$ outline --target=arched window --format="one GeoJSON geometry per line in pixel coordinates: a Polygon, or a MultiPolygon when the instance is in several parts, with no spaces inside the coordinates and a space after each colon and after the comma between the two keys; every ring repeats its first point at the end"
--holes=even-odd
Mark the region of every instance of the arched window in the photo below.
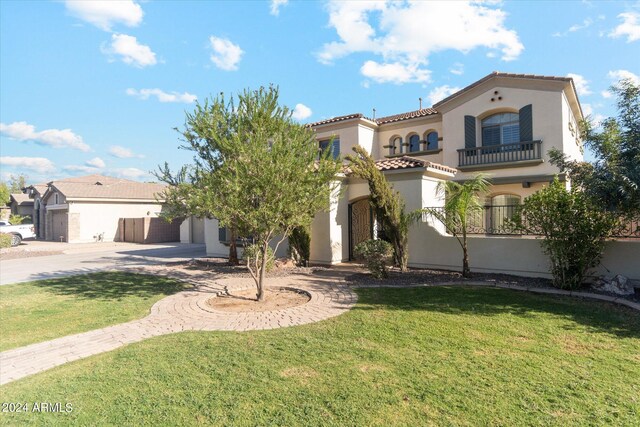
{"type": "Polygon", "coordinates": [[[516,143],[520,142],[519,121],[519,115],[516,113],[499,113],[486,118],[482,120],[482,146],[492,146],[496,145],[516,143]]]}
{"type": "Polygon", "coordinates": [[[391,144],[390,151],[390,155],[392,155],[399,154],[403,152],[402,139],[401,137],[393,137],[390,146],[391,144]]]}
{"type": "Polygon", "coordinates": [[[438,148],[438,133],[434,131],[428,133],[425,139],[426,143],[426,150],[434,150],[438,148]]]}
{"type": "Polygon", "coordinates": [[[415,152],[420,151],[420,139],[419,135],[414,134],[409,137],[409,152],[415,152]]]}
{"type": "Polygon", "coordinates": [[[510,219],[512,219],[521,200],[520,196],[512,194],[504,194],[491,197],[490,225],[492,233],[499,233],[506,234],[510,232],[505,227],[510,219]]]}

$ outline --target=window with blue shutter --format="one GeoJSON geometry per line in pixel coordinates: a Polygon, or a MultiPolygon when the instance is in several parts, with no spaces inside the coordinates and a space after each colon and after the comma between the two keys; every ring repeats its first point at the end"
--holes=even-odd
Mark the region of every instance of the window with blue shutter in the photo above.
{"type": "Polygon", "coordinates": [[[420,137],[417,135],[413,135],[409,137],[409,152],[415,152],[420,151],[420,137]]]}
{"type": "MultiPolygon", "coordinates": [[[[473,116],[468,116],[468,115],[464,117],[464,120],[465,148],[469,149],[476,147],[476,118],[473,116]]],[[[474,151],[468,150],[465,155],[475,155],[474,151]]]]}
{"type": "Polygon", "coordinates": [[[426,150],[434,150],[438,148],[438,133],[434,131],[429,133],[428,133],[425,139],[426,141],[426,150]]]}
{"type": "Polygon", "coordinates": [[[524,142],[533,141],[533,134],[532,111],[532,106],[533,105],[529,104],[519,110],[519,134],[520,142],[524,142]]]}

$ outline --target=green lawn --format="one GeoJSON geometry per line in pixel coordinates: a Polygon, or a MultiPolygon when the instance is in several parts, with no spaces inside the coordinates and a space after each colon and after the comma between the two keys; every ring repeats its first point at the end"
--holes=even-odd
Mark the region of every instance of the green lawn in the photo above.
{"type": "Polygon", "coordinates": [[[123,273],[109,272],[83,275],[4,286],[0,286],[0,351],[129,321],[146,316],[154,303],[166,296],[184,289],[185,285],[176,281],[160,277],[123,273]]]}
{"type": "Polygon", "coordinates": [[[74,412],[64,414],[2,414],[0,424],[95,425],[491,425],[640,425],[640,315],[630,310],[596,302],[536,295],[497,288],[359,289],[359,303],[353,310],[339,317],[306,326],[247,333],[181,333],[147,340],[112,352],[73,363],[0,387],[2,402],[30,402],[39,401],[72,403],[74,412]]]}

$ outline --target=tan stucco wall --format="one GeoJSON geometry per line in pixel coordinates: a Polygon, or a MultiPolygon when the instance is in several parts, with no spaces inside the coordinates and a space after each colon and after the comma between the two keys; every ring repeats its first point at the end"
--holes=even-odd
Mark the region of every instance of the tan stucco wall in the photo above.
{"type": "MultiPolygon", "coordinates": [[[[476,117],[476,145],[481,146],[481,119],[495,113],[504,112],[512,112],[517,113],[519,109],[532,103],[533,123],[533,134],[534,140],[542,140],[542,155],[544,163],[532,166],[491,169],[492,176],[497,177],[555,174],[559,172],[557,168],[549,163],[547,152],[553,147],[563,149],[563,135],[562,92],[509,88],[495,86],[489,88],[484,92],[451,110],[443,114],[444,139],[443,144],[444,164],[454,167],[458,167],[458,155],[457,150],[464,148],[465,143],[464,134],[464,116],[469,115],[476,117]],[[490,102],[496,89],[503,98],[501,101],[490,102]]],[[[461,172],[456,175],[456,179],[466,179],[478,172],[461,172]]]]}
{"type": "MultiPolygon", "coordinates": [[[[392,139],[398,136],[402,138],[403,143],[408,143],[408,137],[412,134],[417,134],[422,142],[425,138],[427,133],[433,131],[438,132],[438,137],[443,137],[442,117],[439,115],[435,115],[422,118],[403,121],[393,124],[387,124],[383,125],[379,128],[377,150],[375,154],[376,159],[385,158],[389,153],[389,149],[383,147],[391,144],[392,139]]],[[[430,161],[442,164],[444,159],[441,151],[440,153],[418,157],[430,161]]],[[[408,152],[409,146],[403,147],[403,154],[414,156],[414,154],[408,152]]],[[[443,148],[444,140],[438,142],[438,148],[443,148]]],[[[396,154],[400,154],[397,147],[396,148],[396,154]]]]}
{"type": "MultiPolygon", "coordinates": [[[[471,236],[468,240],[469,255],[471,270],[479,272],[493,272],[535,277],[550,277],[548,256],[543,253],[540,246],[540,239],[524,237],[495,237],[471,236]]],[[[443,236],[425,222],[411,228],[409,238],[409,264],[414,267],[442,269],[460,271],[462,264],[462,250],[457,240],[451,236],[443,236]]],[[[599,268],[594,270],[593,274],[622,274],[631,279],[640,280],[640,265],[637,261],[640,257],[640,241],[612,241],[607,243],[603,259],[599,268]]]]}
{"type": "Polygon", "coordinates": [[[94,241],[94,236],[104,232],[104,241],[113,241],[119,239],[118,226],[118,222],[119,218],[130,218],[157,217],[161,210],[162,205],[157,203],[119,203],[97,202],[69,202],[69,214],[78,214],[77,225],[73,225],[78,231],[72,230],[72,225],[70,222],[69,235],[70,243],[81,242],[89,242],[94,241]]]}

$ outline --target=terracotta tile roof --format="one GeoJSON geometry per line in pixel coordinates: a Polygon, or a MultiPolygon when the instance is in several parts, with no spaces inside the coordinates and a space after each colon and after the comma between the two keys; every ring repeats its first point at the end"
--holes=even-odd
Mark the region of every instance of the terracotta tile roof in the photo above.
{"type": "Polygon", "coordinates": [[[33,205],[34,201],[30,199],[28,195],[23,193],[12,193],[10,196],[12,200],[16,202],[18,206],[29,205],[33,205]]]}
{"type": "Polygon", "coordinates": [[[118,178],[109,177],[100,175],[88,175],[90,176],[75,177],[51,182],[50,185],[61,193],[67,198],[75,198],[79,199],[86,198],[125,199],[132,199],[155,200],[156,196],[163,191],[166,185],[157,183],[144,183],[118,178]]]}
{"type": "MultiPolygon", "coordinates": [[[[436,163],[408,156],[399,157],[379,160],[375,162],[377,169],[381,171],[409,169],[416,168],[430,168],[454,174],[457,173],[457,169],[446,166],[436,163]]],[[[349,168],[345,166],[345,173],[350,174],[351,172],[349,168]]]]}
{"type": "Polygon", "coordinates": [[[405,169],[421,167],[422,168],[431,168],[440,170],[446,172],[456,174],[457,169],[446,166],[436,163],[408,156],[401,156],[403,157],[390,158],[376,161],[377,168],[382,171],[389,170],[405,169]]]}
{"type": "Polygon", "coordinates": [[[438,114],[438,111],[432,108],[427,108],[403,113],[384,117],[375,120],[378,125],[389,123],[421,117],[430,116],[428,115],[438,114]]]}
{"type": "Polygon", "coordinates": [[[321,125],[327,124],[344,121],[359,118],[363,118],[367,119],[360,113],[355,113],[357,114],[352,114],[340,116],[335,117],[320,121],[312,123],[307,124],[308,127],[313,127],[321,125]]]}
{"type": "MultiPolygon", "coordinates": [[[[481,84],[495,77],[502,77],[526,79],[548,80],[555,81],[570,82],[573,86],[573,79],[569,77],[547,76],[542,75],[507,73],[495,71],[494,72],[456,92],[444,99],[436,103],[433,107],[436,108],[481,84]]],[[[574,91],[575,93],[575,86],[574,91]]]]}
{"type": "Polygon", "coordinates": [[[417,110],[394,115],[382,117],[378,119],[371,119],[360,113],[334,117],[332,118],[317,122],[307,124],[308,127],[312,127],[355,119],[364,119],[379,125],[406,120],[419,117],[423,117],[434,114],[438,114],[438,111],[432,108],[427,108],[425,109],[417,110]]]}

